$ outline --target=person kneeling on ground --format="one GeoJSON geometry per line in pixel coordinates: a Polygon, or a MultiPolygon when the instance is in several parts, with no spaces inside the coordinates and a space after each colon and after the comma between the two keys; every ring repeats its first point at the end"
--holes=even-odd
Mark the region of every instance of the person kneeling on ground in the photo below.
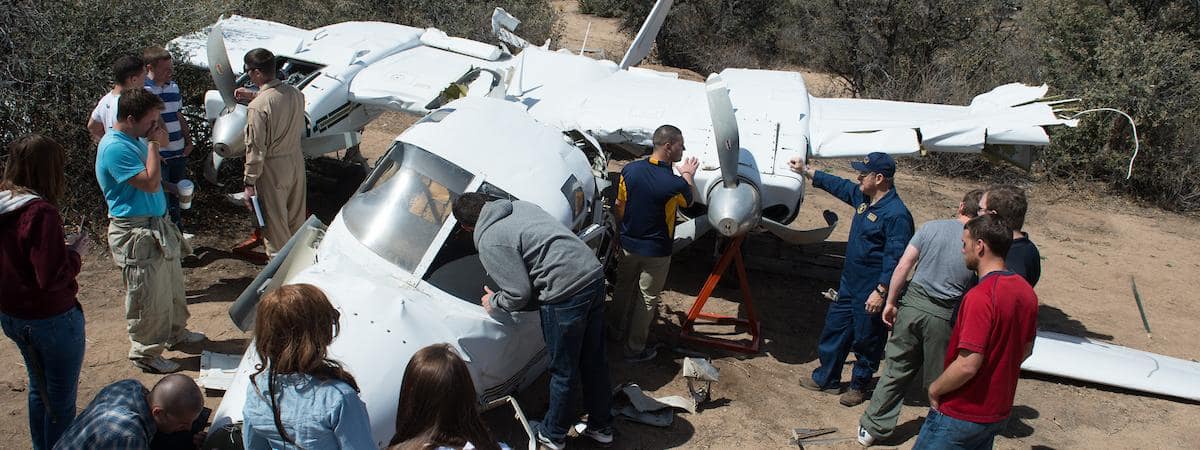
{"type": "MultiPolygon", "coordinates": [[[[130,379],[116,382],[102,389],[84,411],[80,413],[55,446],[56,450],[128,449],[149,448],[156,432],[173,433],[190,429],[204,407],[204,398],[198,386],[190,377],[180,374],[164,376],[149,392],[139,381],[130,379]]],[[[206,433],[198,433],[193,440],[198,445],[204,438],[206,433]]]]}
{"type": "Polygon", "coordinates": [[[359,389],[353,376],[327,357],[327,348],[337,334],[339,314],[319,288],[307,283],[282,286],[264,295],[257,308],[254,331],[255,349],[260,360],[248,386],[244,407],[243,446],[248,450],[291,448],[320,449],[378,449],[372,437],[367,409],[358,394],[359,389]]]}
{"type": "Polygon", "coordinates": [[[493,200],[481,193],[465,193],[457,199],[452,208],[453,215],[465,231],[472,232],[482,265],[498,286],[496,293],[486,286],[480,302],[489,315],[523,310],[530,305],[538,305],[551,375],[549,408],[542,422],[535,426],[537,439],[542,446],[554,450],[564,448],[566,434],[575,416],[570,408],[573,384],[582,383],[584,406],[589,415],[589,422],[584,435],[603,444],[612,443],[610,404],[611,390],[603,336],[605,283],[602,266],[589,247],[565,226],[535,204],[523,201],[493,200]]]}
{"type": "Polygon", "coordinates": [[[480,417],[476,392],[466,364],[449,344],[436,344],[422,348],[413,355],[405,370],[396,416],[396,433],[390,443],[390,450],[410,450],[433,449],[441,450],[460,449],[497,450],[510,448],[503,444],[498,444],[480,417]]]}

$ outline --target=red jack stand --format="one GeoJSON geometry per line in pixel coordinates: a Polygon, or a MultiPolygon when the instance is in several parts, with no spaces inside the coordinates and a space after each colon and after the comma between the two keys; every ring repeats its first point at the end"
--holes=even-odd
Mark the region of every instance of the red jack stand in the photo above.
{"type": "Polygon", "coordinates": [[[261,265],[265,265],[269,260],[266,254],[262,252],[253,251],[252,248],[256,247],[264,242],[261,235],[261,229],[256,227],[253,231],[250,237],[233,247],[231,253],[238,255],[250,262],[261,265]]]}
{"type": "Polygon", "coordinates": [[[709,275],[681,328],[680,338],[685,341],[746,353],[758,353],[761,340],[760,326],[752,304],[752,299],[744,264],[740,249],[745,236],[735,237],[725,250],[717,264],[709,275]],[[743,299],[742,304],[746,310],[746,319],[735,317],[703,313],[703,307],[731,262],[736,262],[735,266],[743,299]],[[694,327],[698,319],[706,319],[701,325],[721,325],[748,326],[752,340],[749,344],[742,344],[731,340],[695,334],[694,327]]]}

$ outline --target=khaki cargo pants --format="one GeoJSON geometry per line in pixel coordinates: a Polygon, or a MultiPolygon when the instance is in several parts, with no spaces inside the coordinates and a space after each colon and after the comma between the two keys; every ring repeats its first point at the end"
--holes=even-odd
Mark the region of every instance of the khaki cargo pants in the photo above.
{"type": "Polygon", "coordinates": [[[303,224],[306,218],[306,180],[304,157],[298,152],[269,158],[264,162],[263,172],[256,182],[256,189],[263,215],[264,227],[263,232],[264,246],[268,255],[274,256],[303,224]]]}
{"type": "Polygon", "coordinates": [[[109,226],[108,239],[114,261],[122,270],[122,277],[127,290],[125,305],[127,325],[131,346],[128,357],[135,360],[159,356],[167,346],[173,345],[185,331],[189,313],[187,309],[181,261],[182,255],[192,253],[176,226],[165,216],[160,217],[112,218],[109,226]]]}
{"type": "Polygon", "coordinates": [[[660,294],[665,284],[670,266],[671,256],[656,257],[642,256],[622,249],[622,256],[618,265],[613,298],[613,307],[608,309],[609,315],[607,319],[612,333],[618,340],[625,332],[629,333],[622,348],[627,355],[640,352],[645,348],[650,326],[656,315],[660,294]]]}

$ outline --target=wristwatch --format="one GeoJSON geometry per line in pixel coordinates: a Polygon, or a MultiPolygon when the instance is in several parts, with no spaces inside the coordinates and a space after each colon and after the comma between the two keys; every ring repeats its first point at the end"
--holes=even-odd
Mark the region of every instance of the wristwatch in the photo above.
{"type": "Polygon", "coordinates": [[[877,285],[875,289],[875,292],[879,293],[881,296],[885,296],[886,298],[887,292],[887,288],[882,285],[877,285]]]}

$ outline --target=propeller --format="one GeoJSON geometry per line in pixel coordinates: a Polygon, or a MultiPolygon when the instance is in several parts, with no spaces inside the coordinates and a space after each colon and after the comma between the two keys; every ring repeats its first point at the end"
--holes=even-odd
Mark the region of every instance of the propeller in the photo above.
{"type": "Polygon", "coordinates": [[[219,21],[210,30],[206,48],[210,72],[215,86],[220,94],[224,107],[212,125],[212,149],[210,163],[205,165],[204,176],[212,183],[221,185],[217,177],[218,170],[224,159],[242,155],[245,150],[245,130],[247,114],[246,107],[237,103],[235,96],[236,81],[230,64],[222,30],[219,21]]]}
{"type": "Polygon", "coordinates": [[[236,83],[232,68],[229,61],[222,30],[219,22],[210,29],[207,44],[207,55],[210,72],[215,86],[219,92],[225,105],[225,113],[237,105],[234,93],[236,87],[236,83]]]}
{"type": "Polygon", "coordinates": [[[722,182],[710,187],[707,197],[707,215],[694,218],[678,225],[675,229],[674,251],[680,250],[698,239],[714,227],[724,237],[741,236],[759,226],[791,244],[804,244],[825,241],[836,226],[839,217],[833,212],[826,210],[823,216],[828,226],[812,230],[796,230],[773,220],[762,217],[762,201],[758,186],[757,170],[749,170],[744,175],[739,173],[739,163],[741,151],[736,117],[725,81],[718,74],[712,74],[706,81],[706,97],[716,143],[722,178],[722,182]]]}
{"type": "Polygon", "coordinates": [[[706,97],[714,134],[716,140],[718,156],[724,188],[733,188],[739,185],[737,170],[740,151],[740,144],[736,118],[726,85],[719,75],[713,74],[706,81],[706,97]]]}
{"type": "Polygon", "coordinates": [[[719,75],[712,74],[706,82],[706,96],[716,142],[723,182],[711,188],[708,194],[707,220],[724,236],[732,237],[744,234],[757,225],[761,217],[761,196],[757,187],[750,179],[743,183],[739,175],[739,159],[741,150],[736,119],[726,84],[719,75]]]}
{"type": "Polygon", "coordinates": [[[664,24],[665,18],[672,5],[673,0],[658,0],[651,11],[627,52],[622,59],[619,65],[619,69],[626,69],[639,63],[648,55],[659,31],[664,24]]]}

